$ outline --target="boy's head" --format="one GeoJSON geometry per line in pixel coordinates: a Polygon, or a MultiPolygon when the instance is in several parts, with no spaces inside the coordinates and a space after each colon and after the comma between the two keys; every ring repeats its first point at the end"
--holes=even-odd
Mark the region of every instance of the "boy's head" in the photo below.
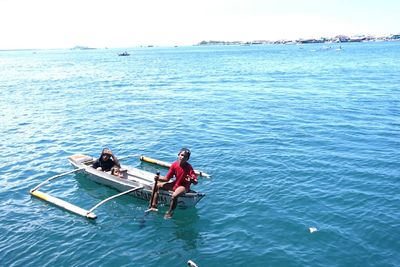
{"type": "Polygon", "coordinates": [[[112,153],[110,149],[106,148],[105,148],[102,150],[101,157],[103,160],[107,160],[111,157],[112,153]]]}
{"type": "Polygon", "coordinates": [[[111,150],[108,148],[104,148],[102,152],[102,155],[107,155],[111,156],[112,154],[111,150]]]}
{"type": "Polygon", "coordinates": [[[186,158],[186,160],[189,160],[190,156],[191,153],[189,149],[185,148],[181,148],[178,154],[178,156],[182,156],[186,158]]]}

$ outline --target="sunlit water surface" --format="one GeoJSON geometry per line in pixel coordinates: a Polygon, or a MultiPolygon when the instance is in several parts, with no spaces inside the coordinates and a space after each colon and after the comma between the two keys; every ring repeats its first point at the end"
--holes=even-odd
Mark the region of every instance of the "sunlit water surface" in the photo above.
{"type": "MultiPolygon", "coordinates": [[[[126,49],[132,56],[119,58],[120,50],[110,49],[84,50],[0,51],[0,127],[2,135],[0,173],[0,266],[185,266],[190,258],[200,266],[398,266],[400,262],[400,165],[400,42],[347,44],[326,46],[317,45],[224,46],[126,49]],[[96,210],[97,220],[92,222],[45,203],[29,195],[28,190],[51,176],[71,170],[66,158],[75,152],[98,156],[103,147],[109,147],[119,156],[143,154],[167,161],[174,161],[178,150],[184,146],[192,150],[191,164],[196,168],[212,174],[212,179],[202,179],[193,189],[206,193],[206,197],[194,208],[177,210],[172,220],[163,220],[164,206],[158,214],[143,215],[148,203],[128,196],[113,200],[96,210]],[[310,234],[309,227],[319,230],[310,234]]],[[[117,191],[89,181],[81,174],[70,174],[43,186],[41,190],[88,209],[117,191]]],[[[123,163],[143,168],[153,168],[132,157],[123,163]]]]}

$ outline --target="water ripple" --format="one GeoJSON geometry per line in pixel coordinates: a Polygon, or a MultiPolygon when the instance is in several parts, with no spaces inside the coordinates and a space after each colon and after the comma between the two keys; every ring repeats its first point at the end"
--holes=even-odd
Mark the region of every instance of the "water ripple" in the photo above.
{"type": "MultiPolygon", "coordinates": [[[[398,189],[400,135],[398,87],[400,66],[398,43],[376,43],[372,44],[345,44],[341,52],[331,51],[319,52],[317,44],[303,47],[287,46],[144,48],[132,49],[131,57],[121,59],[113,49],[80,51],[70,50],[30,51],[2,51],[0,57],[0,102],[3,111],[0,115],[4,156],[0,166],[0,213],[1,218],[0,261],[5,266],[166,266],[184,266],[189,258],[202,266],[395,266],[400,258],[398,189]],[[192,166],[212,174],[212,179],[202,179],[195,189],[206,193],[206,197],[193,209],[178,209],[172,221],[162,219],[167,207],[161,206],[158,214],[143,215],[148,202],[128,197],[116,199],[100,207],[96,212],[99,217],[96,222],[90,222],[30,196],[28,190],[50,176],[71,170],[66,159],[70,154],[83,153],[98,156],[103,147],[109,147],[118,155],[144,154],[172,162],[183,145],[192,149],[192,166]],[[309,227],[316,227],[318,231],[310,234],[309,227]]],[[[88,209],[117,191],[89,181],[81,174],[71,174],[43,186],[44,191],[88,209]]],[[[129,159],[128,164],[150,168],[133,159],[129,159]]]]}

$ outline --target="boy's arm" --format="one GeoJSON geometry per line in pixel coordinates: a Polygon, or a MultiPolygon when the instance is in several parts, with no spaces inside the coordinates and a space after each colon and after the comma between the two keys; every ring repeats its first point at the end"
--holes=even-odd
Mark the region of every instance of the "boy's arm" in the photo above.
{"type": "Polygon", "coordinates": [[[169,169],[169,170],[165,176],[160,176],[159,181],[167,182],[174,176],[175,172],[175,170],[174,165],[170,165],[172,166],[169,169]]]}
{"type": "Polygon", "coordinates": [[[198,182],[197,176],[194,171],[192,167],[191,168],[189,172],[190,181],[194,184],[196,185],[198,182]]]}

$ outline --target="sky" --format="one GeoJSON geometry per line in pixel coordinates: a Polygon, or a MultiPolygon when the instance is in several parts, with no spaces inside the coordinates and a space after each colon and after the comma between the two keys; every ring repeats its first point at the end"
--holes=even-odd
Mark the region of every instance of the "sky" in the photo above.
{"type": "Polygon", "coordinates": [[[193,45],[205,40],[233,41],[276,40],[284,39],[289,40],[326,37],[331,37],[341,34],[350,36],[361,35],[387,36],[400,33],[400,0],[228,0],[26,0],[0,0],[0,49],[70,48],[78,45],[99,48],[125,48],[143,45],[168,46],[179,45],[193,45]]]}

